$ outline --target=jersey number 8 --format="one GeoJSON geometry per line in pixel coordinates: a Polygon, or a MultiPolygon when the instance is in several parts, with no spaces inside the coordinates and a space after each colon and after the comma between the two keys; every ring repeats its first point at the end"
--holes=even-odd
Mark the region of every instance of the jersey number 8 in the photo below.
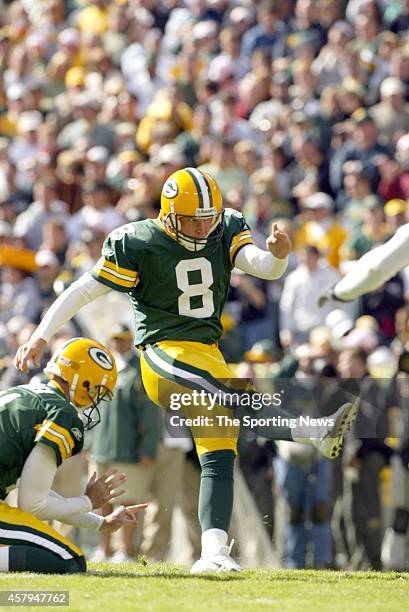
{"type": "Polygon", "coordinates": [[[178,299],[178,306],[179,314],[182,315],[197,318],[206,318],[212,316],[214,312],[214,308],[213,291],[209,288],[213,283],[213,277],[211,263],[203,257],[200,258],[180,261],[175,268],[178,289],[179,288],[182,292],[178,299]],[[201,282],[193,284],[189,282],[189,272],[200,272],[201,276],[201,282]],[[198,296],[202,297],[202,306],[195,308],[191,308],[191,298],[198,296]]]}

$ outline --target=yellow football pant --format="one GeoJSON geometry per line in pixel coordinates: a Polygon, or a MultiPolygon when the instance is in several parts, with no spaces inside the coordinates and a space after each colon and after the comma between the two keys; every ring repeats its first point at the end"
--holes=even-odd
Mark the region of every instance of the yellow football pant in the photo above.
{"type": "Polygon", "coordinates": [[[0,546],[26,545],[30,545],[45,549],[47,552],[51,552],[62,559],[67,560],[84,557],[84,553],[67,539],[59,534],[57,531],[30,513],[24,511],[10,506],[3,502],[0,502],[0,546]]]}
{"type": "Polygon", "coordinates": [[[210,345],[188,341],[163,341],[146,347],[142,352],[141,361],[142,378],[147,394],[154,403],[175,415],[191,418],[199,417],[211,419],[206,425],[198,424],[190,426],[199,458],[204,453],[222,450],[232,450],[236,453],[239,428],[217,417],[227,417],[231,419],[235,416],[231,409],[216,404],[211,411],[208,404],[183,406],[177,411],[170,411],[171,403],[176,394],[192,394],[192,389],[203,390],[209,393],[216,393],[219,388],[233,392],[242,388],[242,382],[226,363],[216,344],[210,345]]]}

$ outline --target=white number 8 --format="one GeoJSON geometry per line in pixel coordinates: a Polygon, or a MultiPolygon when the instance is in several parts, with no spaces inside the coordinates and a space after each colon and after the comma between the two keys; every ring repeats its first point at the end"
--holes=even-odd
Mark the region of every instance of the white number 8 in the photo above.
{"type": "Polygon", "coordinates": [[[187,260],[183,260],[178,263],[175,269],[178,288],[183,292],[178,299],[178,304],[179,314],[186,316],[197,318],[206,318],[211,316],[214,312],[213,292],[210,288],[213,282],[212,268],[210,262],[203,257],[197,259],[187,260]],[[201,272],[201,283],[193,284],[189,283],[188,272],[201,272]],[[191,308],[191,297],[201,296],[202,300],[202,306],[197,308],[191,308]]]}

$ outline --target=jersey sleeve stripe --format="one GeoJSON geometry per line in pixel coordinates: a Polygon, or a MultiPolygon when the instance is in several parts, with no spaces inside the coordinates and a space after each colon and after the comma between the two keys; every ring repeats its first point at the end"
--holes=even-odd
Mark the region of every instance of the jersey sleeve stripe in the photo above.
{"type": "Polygon", "coordinates": [[[44,423],[46,423],[49,427],[49,429],[53,430],[57,434],[63,435],[65,439],[68,444],[70,451],[74,448],[75,444],[73,439],[69,431],[66,429],[60,426],[54,422],[53,421],[45,420],[44,423]]]}
{"type": "Polygon", "coordinates": [[[127,278],[131,279],[135,279],[138,275],[137,271],[124,268],[106,259],[101,257],[97,262],[96,266],[104,267],[123,275],[127,278]]]}
{"type": "Polygon", "coordinates": [[[96,266],[97,270],[103,270],[119,279],[130,282],[134,282],[137,278],[137,276],[133,277],[130,277],[119,273],[106,267],[107,266],[96,266]]]}
{"type": "Polygon", "coordinates": [[[242,243],[239,244],[233,255],[230,256],[231,263],[233,266],[235,265],[235,261],[238,254],[240,252],[242,248],[248,244],[253,244],[253,242],[251,239],[250,241],[246,241],[242,243]]]}
{"type": "Polygon", "coordinates": [[[97,277],[103,278],[109,281],[115,285],[128,288],[134,288],[137,283],[137,278],[131,281],[125,280],[118,278],[113,274],[104,270],[100,269],[95,269],[93,270],[97,277]]]}
{"type": "Polygon", "coordinates": [[[253,242],[252,237],[250,236],[245,236],[239,241],[234,245],[230,251],[230,259],[233,264],[236,255],[239,250],[244,246],[248,244],[252,244],[253,242]]]}
{"type": "Polygon", "coordinates": [[[232,250],[235,245],[240,240],[245,236],[247,237],[251,237],[251,233],[250,230],[246,229],[233,237],[231,243],[230,247],[230,251],[232,250]]]}
{"type": "Polygon", "coordinates": [[[42,438],[54,443],[58,447],[61,457],[63,460],[67,459],[69,455],[68,455],[63,443],[61,439],[53,433],[51,433],[47,430],[41,429],[37,434],[34,441],[36,442],[40,442],[42,438]]]}
{"type": "Polygon", "coordinates": [[[53,422],[48,420],[44,420],[39,429],[39,433],[43,432],[50,432],[62,441],[63,444],[68,455],[70,455],[74,445],[73,441],[71,437],[65,429],[58,426],[53,422]]]}

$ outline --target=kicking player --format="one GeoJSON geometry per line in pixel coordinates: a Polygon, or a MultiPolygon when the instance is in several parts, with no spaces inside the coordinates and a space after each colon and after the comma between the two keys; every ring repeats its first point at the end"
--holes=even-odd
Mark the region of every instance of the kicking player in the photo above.
{"type": "Polygon", "coordinates": [[[44,370],[51,381],[47,384],[31,384],[13,387],[0,394],[0,571],[32,571],[42,573],[74,573],[87,571],[83,552],[43,521],[57,520],[74,526],[112,532],[129,522],[136,523],[135,513],[147,505],[121,507],[104,518],[92,512],[122,494],[125,475],[113,469],[97,479],[95,473],[88,483],[84,495],[66,499],[50,489],[58,466],[66,459],[79,453],[83,448],[84,427],[81,415],[84,411],[88,427],[98,423],[92,416],[99,415],[97,406],[100,401],[111,398],[116,384],[117,374],[114,358],[108,349],[93,340],[78,338],[69,341],[54,354],[44,370]],[[18,508],[12,507],[3,501],[16,483],[18,487],[18,508]]]}
{"type": "MultiPolygon", "coordinates": [[[[229,381],[240,386],[237,376],[227,365],[217,346],[222,330],[220,319],[227,294],[232,268],[236,267],[246,273],[268,280],[279,278],[285,271],[291,246],[289,238],[274,225],[272,233],[266,240],[267,252],[253,245],[251,233],[242,215],[231,209],[223,210],[221,192],[213,177],[194,168],[186,168],[172,174],[162,188],[160,217],[125,225],[113,231],[105,241],[100,259],[91,274],[86,274],[63,293],[51,307],[28,343],[19,348],[15,365],[26,372],[30,359],[37,363],[49,338],[84,305],[112,289],[128,293],[135,314],[137,346],[142,349],[141,366],[144,386],[152,401],[169,410],[171,392],[185,392],[196,388],[216,391],[224,386],[221,381],[229,381]]],[[[217,571],[239,571],[239,567],[229,554],[227,542],[233,499],[233,471],[237,447],[238,427],[214,427],[210,435],[203,435],[203,430],[192,428],[201,467],[201,482],[199,500],[199,518],[202,530],[202,557],[193,565],[192,572],[217,571]]],[[[326,456],[333,457],[340,452],[343,435],[354,417],[355,408],[348,403],[334,414],[334,427],[320,431],[318,438],[312,441],[326,456]]],[[[304,429],[281,428],[280,435],[288,439],[306,438],[304,429]]],[[[231,416],[231,410],[217,405],[215,414],[231,416]]]]}

